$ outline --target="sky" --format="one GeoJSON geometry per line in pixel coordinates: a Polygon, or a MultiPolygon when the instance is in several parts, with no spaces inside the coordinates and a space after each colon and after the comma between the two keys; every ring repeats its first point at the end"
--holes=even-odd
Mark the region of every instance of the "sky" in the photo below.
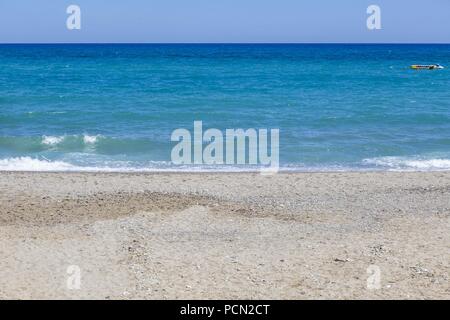
{"type": "Polygon", "coordinates": [[[117,43],[122,42],[141,43],[337,43],[450,43],[450,0],[264,0],[69,0],[0,0],[0,43],[103,43],[117,43]],[[81,30],[68,30],[66,26],[67,17],[66,8],[73,3],[81,8],[81,30]],[[367,7],[374,4],[381,8],[381,30],[368,30],[366,22],[368,16],[367,7]]]}

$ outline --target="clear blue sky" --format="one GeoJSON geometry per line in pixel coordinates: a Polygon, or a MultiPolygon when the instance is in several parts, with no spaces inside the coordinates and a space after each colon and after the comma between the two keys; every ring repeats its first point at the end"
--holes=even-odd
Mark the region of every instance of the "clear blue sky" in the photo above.
{"type": "Polygon", "coordinates": [[[258,0],[85,0],[0,0],[0,43],[29,42],[248,42],[427,42],[450,43],[450,0],[258,0]],[[82,12],[82,30],[70,31],[66,29],[66,7],[71,4],[80,5],[82,12]],[[378,4],[382,10],[382,30],[369,31],[366,26],[366,9],[371,4],[378,4]]]}

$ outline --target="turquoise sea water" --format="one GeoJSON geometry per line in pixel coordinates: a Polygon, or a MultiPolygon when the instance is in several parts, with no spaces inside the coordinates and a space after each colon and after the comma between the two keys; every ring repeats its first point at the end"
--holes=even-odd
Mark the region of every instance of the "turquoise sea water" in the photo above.
{"type": "MultiPolygon", "coordinates": [[[[198,170],[202,168],[173,166],[170,162],[170,152],[175,143],[170,141],[171,132],[178,128],[193,129],[193,121],[201,120],[205,128],[276,128],[280,129],[280,158],[282,168],[292,170],[450,170],[450,45],[0,45],[0,170],[102,170],[107,171],[198,170]],[[411,71],[408,65],[438,63],[448,67],[443,70],[411,71]]],[[[246,169],[229,166],[208,168],[214,170],[229,170],[246,169]]]]}

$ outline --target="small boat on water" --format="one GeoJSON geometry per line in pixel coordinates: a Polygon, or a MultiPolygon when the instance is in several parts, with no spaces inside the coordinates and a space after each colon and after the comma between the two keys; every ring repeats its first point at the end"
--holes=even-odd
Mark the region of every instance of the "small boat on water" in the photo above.
{"type": "Polygon", "coordinates": [[[430,65],[411,65],[411,69],[419,70],[422,69],[433,70],[440,69],[444,69],[444,67],[438,64],[434,64],[430,65]]]}

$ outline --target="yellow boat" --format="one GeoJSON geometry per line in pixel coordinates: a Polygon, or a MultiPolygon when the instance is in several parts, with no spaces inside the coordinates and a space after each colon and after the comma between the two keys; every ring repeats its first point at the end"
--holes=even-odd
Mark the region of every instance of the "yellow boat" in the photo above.
{"type": "Polygon", "coordinates": [[[411,65],[411,69],[419,70],[422,69],[432,70],[439,69],[444,69],[444,67],[438,64],[435,64],[431,65],[411,65]]]}

